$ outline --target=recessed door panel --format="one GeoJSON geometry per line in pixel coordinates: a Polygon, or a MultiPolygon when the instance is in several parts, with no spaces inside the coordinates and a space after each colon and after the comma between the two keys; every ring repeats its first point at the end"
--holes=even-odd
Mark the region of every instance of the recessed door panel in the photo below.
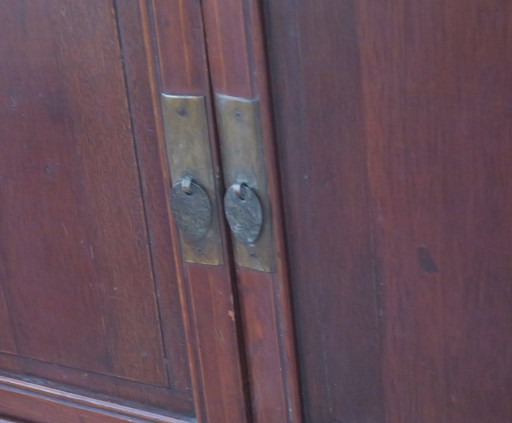
{"type": "MultiPolygon", "coordinates": [[[[133,61],[123,59],[121,26],[129,8],[135,17],[139,7],[135,2],[61,1],[0,2],[0,55],[2,62],[0,77],[0,126],[2,130],[0,164],[0,323],[0,362],[3,370],[26,377],[36,376],[58,384],[191,414],[192,404],[176,270],[154,258],[151,240],[152,232],[170,231],[169,220],[156,222],[147,210],[146,198],[151,195],[141,180],[142,169],[150,163],[139,154],[139,142],[158,144],[154,120],[141,130],[138,110],[133,110],[132,97],[152,99],[150,89],[145,94],[137,84],[127,85],[127,69],[133,61]]],[[[172,243],[169,237],[158,254],[169,253],[167,261],[173,263],[172,243]]],[[[157,202],[161,215],[166,216],[166,198],[163,190],[157,202]]],[[[133,20],[130,37],[141,24],[133,20]]],[[[149,77],[147,73],[138,75],[142,82],[149,77]]]]}

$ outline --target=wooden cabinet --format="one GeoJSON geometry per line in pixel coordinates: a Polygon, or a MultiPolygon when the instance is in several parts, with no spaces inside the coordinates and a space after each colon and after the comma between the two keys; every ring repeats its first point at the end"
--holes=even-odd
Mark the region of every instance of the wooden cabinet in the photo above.
{"type": "Polygon", "coordinates": [[[0,0],[0,421],[44,423],[184,422],[215,423],[509,423],[512,417],[511,200],[512,9],[502,0],[398,0],[391,2],[307,0],[0,0]],[[170,188],[179,181],[168,159],[170,126],[160,95],[201,97],[211,161],[210,200],[220,258],[210,265],[188,259],[182,243],[185,236],[172,218],[170,188]],[[231,237],[223,203],[226,139],[218,96],[250,102],[256,111],[263,185],[250,185],[268,212],[263,223],[270,244],[272,267],[256,270],[239,259],[237,239],[231,237]]]}
{"type": "Polygon", "coordinates": [[[291,421],[298,415],[298,391],[289,390],[296,377],[278,201],[266,77],[263,59],[261,20],[256,2],[248,7],[237,1],[227,2],[100,0],[41,0],[16,2],[0,1],[0,76],[1,110],[0,198],[3,205],[0,221],[0,416],[37,422],[214,422],[291,421]],[[223,187],[213,98],[218,94],[240,97],[258,104],[258,132],[265,136],[262,159],[268,163],[268,187],[260,198],[274,209],[265,222],[274,253],[272,272],[249,269],[236,265],[222,207],[223,187]],[[207,133],[211,151],[213,190],[209,194],[219,250],[216,262],[207,264],[189,261],[181,248],[180,234],[171,217],[170,193],[172,184],[164,131],[160,94],[198,96],[204,99],[207,133]]]}

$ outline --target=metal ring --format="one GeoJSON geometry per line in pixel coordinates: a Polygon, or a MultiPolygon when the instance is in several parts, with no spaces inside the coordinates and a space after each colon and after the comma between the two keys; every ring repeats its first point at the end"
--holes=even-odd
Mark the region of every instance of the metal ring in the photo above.
{"type": "Polygon", "coordinates": [[[233,192],[235,193],[240,200],[245,200],[246,196],[246,192],[248,188],[248,186],[244,183],[236,183],[232,185],[233,192]]]}
{"type": "Polygon", "coordinates": [[[183,178],[181,182],[181,188],[184,193],[188,195],[191,195],[192,193],[192,187],[191,189],[192,182],[192,178],[187,176],[183,178]]]}

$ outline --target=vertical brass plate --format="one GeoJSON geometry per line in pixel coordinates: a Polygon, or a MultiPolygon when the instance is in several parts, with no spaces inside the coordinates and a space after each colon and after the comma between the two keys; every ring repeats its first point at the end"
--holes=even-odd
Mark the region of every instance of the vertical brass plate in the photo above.
{"type": "Polygon", "coordinates": [[[221,139],[221,148],[224,179],[226,187],[236,184],[245,184],[255,192],[260,200],[263,212],[263,224],[259,236],[253,243],[245,244],[233,237],[236,264],[240,266],[266,272],[275,272],[275,253],[272,230],[270,205],[268,198],[268,190],[262,141],[258,100],[231,97],[222,95],[216,95],[216,107],[221,139]]]}
{"type": "Polygon", "coordinates": [[[212,204],[212,217],[210,226],[204,237],[195,241],[180,233],[182,254],[186,262],[218,265],[223,263],[222,244],[220,236],[219,219],[217,207],[214,171],[210,147],[205,100],[204,96],[182,96],[162,94],[161,98],[165,130],[167,153],[171,176],[172,184],[177,184],[186,177],[190,178],[206,192],[212,204]]]}

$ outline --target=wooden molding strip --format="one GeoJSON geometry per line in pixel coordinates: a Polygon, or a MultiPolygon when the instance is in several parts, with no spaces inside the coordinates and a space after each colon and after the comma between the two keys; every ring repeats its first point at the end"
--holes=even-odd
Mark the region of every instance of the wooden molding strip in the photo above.
{"type": "Polygon", "coordinates": [[[16,415],[23,419],[32,420],[42,423],[52,423],[56,422],[65,423],[97,423],[100,415],[104,423],[136,422],[141,423],[192,423],[197,420],[192,419],[163,416],[152,412],[148,412],[117,404],[55,389],[29,382],[11,378],[0,376],[0,414],[7,415],[16,415]],[[30,407],[25,406],[30,403],[30,407]]]}

